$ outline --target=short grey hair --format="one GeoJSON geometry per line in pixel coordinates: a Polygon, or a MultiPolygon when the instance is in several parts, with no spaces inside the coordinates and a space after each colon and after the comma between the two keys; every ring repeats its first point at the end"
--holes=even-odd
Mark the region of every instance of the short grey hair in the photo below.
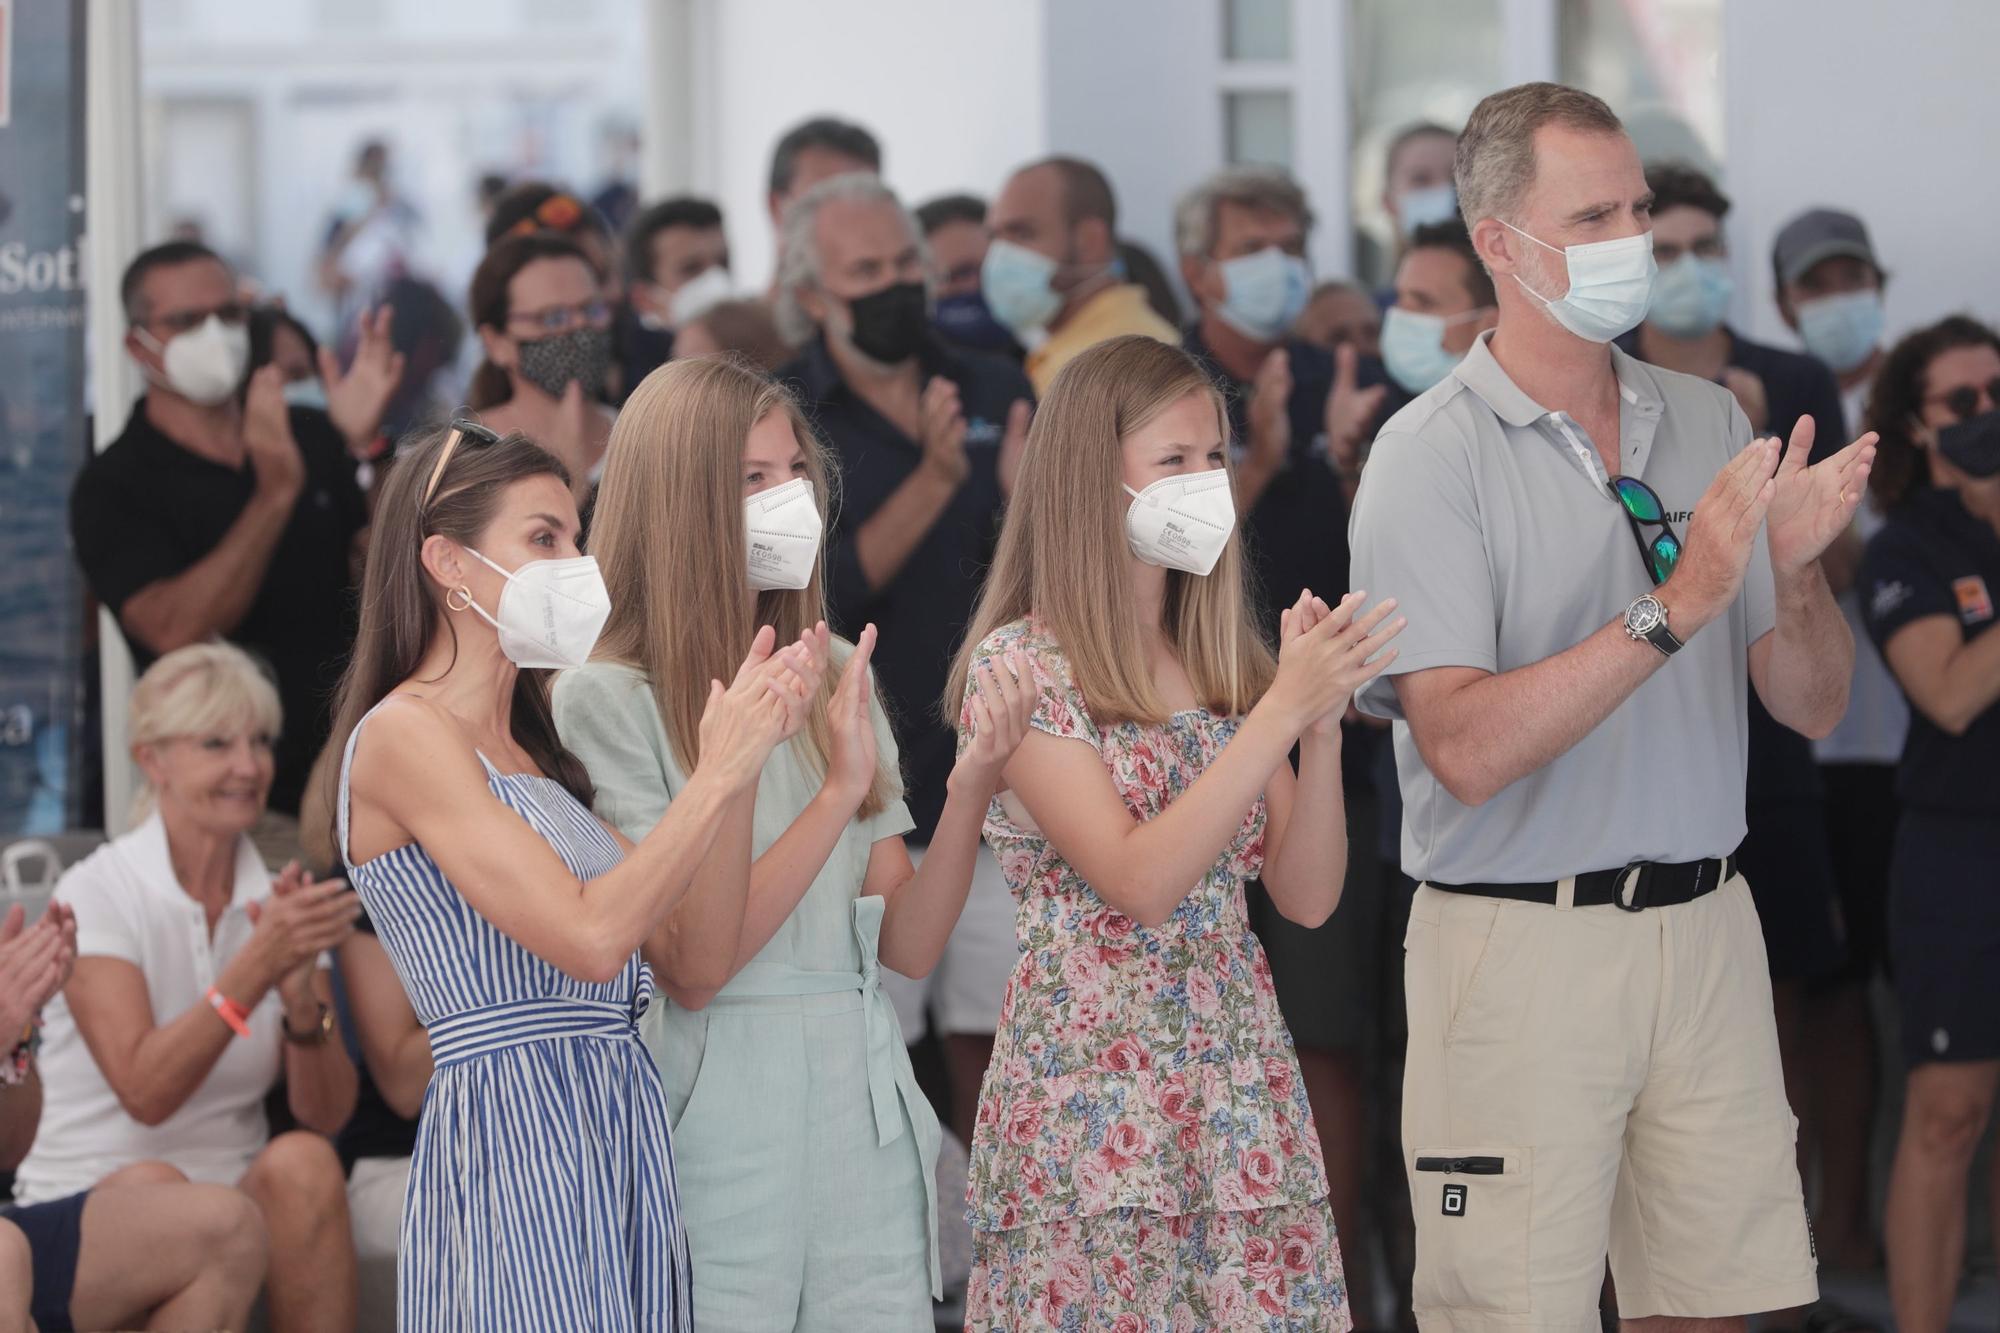
{"type": "Polygon", "coordinates": [[[1574,87],[1546,82],[1522,84],[1487,96],[1476,106],[1456,144],[1454,175],[1461,216],[1469,229],[1487,217],[1503,217],[1516,213],[1535,179],[1535,136],[1543,126],[1554,124],[1580,130],[1623,134],[1623,124],[1604,100],[1574,87]]]}
{"type": "Polygon", "coordinates": [[[1206,256],[1213,253],[1220,205],[1228,203],[1249,209],[1285,213],[1299,222],[1302,231],[1310,232],[1315,219],[1303,191],[1287,172],[1268,166],[1234,166],[1216,172],[1182,197],[1175,210],[1176,249],[1181,256],[1206,256]]]}
{"type": "Polygon", "coordinates": [[[779,256],[777,289],[774,313],[780,334],[790,345],[801,345],[812,337],[817,327],[798,299],[799,291],[820,286],[823,265],[816,234],[819,215],[826,206],[834,202],[885,203],[895,208],[908,232],[923,253],[927,272],[930,257],[921,227],[894,192],[873,173],[858,172],[832,177],[815,185],[790,204],[783,214],[778,242],[779,256]]]}

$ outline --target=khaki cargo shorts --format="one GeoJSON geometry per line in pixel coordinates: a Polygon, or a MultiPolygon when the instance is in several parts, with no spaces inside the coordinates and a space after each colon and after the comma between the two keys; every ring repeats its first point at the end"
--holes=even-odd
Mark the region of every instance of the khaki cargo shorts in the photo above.
{"type": "Polygon", "coordinates": [[[1727,1317],[1808,1304],[1817,1299],[1816,1266],[1795,1160],[1796,1124],[1784,1095],[1765,948],[1747,885],[1739,877],[1694,902],[1632,913],[1615,906],[1568,908],[1417,889],[1406,939],[1406,991],[1410,1018],[1402,1135],[1418,1232],[1413,1307],[1424,1330],[1600,1329],[1597,1309],[1608,1251],[1621,1316],[1727,1317]]]}

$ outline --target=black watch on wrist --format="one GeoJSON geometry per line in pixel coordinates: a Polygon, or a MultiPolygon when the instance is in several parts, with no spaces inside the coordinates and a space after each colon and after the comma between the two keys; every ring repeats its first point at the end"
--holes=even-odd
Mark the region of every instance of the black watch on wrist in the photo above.
{"type": "Polygon", "coordinates": [[[305,1046],[317,1046],[325,1044],[334,1033],[334,1018],[327,1006],[321,1004],[318,1008],[318,1020],[304,1033],[293,1032],[288,1015],[283,1021],[283,1031],[286,1041],[294,1045],[305,1046]]]}
{"type": "Polygon", "coordinates": [[[1680,650],[1684,644],[1668,629],[1668,609],[1653,593],[1638,597],[1628,608],[1624,620],[1624,631],[1630,639],[1649,643],[1665,656],[1670,657],[1680,650]]]}

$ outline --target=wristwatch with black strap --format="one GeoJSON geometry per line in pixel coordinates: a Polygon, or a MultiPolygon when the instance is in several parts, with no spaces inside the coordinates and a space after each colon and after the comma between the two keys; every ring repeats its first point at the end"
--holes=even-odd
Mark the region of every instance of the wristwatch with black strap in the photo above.
{"type": "Polygon", "coordinates": [[[1668,608],[1654,595],[1649,593],[1638,598],[1628,607],[1624,620],[1624,629],[1627,636],[1636,642],[1643,641],[1651,644],[1666,657],[1671,657],[1683,647],[1683,643],[1670,630],[1668,624],[1668,608]]]}
{"type": "Polygon", "coordinates": [[[317,1046],[325,1044],[334,1034],[335,1020],[329,1008],[323,1004],[318,1007],[318,1019],[303,1032],[294,1032],[288,1015],[283,1022],[283,1030],[286,1041],[294,1045],[305,1046],[317,1046]]]}

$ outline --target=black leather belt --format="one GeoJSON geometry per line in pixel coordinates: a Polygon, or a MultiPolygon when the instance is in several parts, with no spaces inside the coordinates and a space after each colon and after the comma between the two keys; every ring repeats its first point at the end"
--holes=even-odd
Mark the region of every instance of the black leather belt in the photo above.
{"type": "MultiPolygon", "coordinates": [[[[1613,905],[1629,911],[1687,903],[1713,891],[1737,875],[1736,854],[1723,858],[1680,863],[1639,862],[1621,869],[1589,872],[1575,877],[1574,907],[1613,905]]],[[[1556,882],[1500,884],[1492,883],[1453,885],[1427,881],[1432,888],[1446,892],[1549,904],[1558,902],[1556,882]]]]}

